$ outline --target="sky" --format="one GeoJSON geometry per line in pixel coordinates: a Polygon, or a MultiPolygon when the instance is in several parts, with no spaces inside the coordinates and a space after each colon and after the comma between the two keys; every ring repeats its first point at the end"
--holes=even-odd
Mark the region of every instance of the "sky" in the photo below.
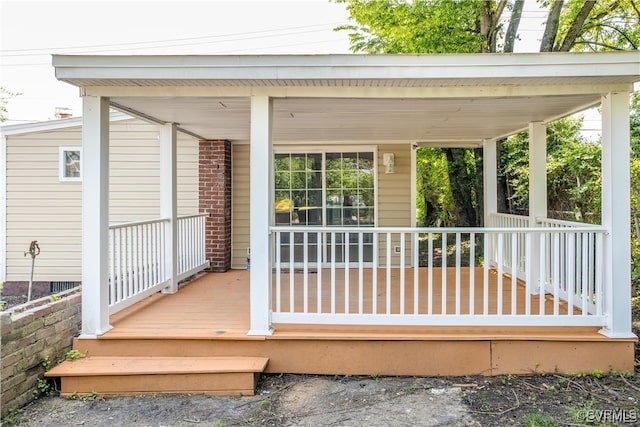
{"type": "MultiPolygon", "coordinates": [[[[163,54],[350,54],[347,31],[334,31],[335,27],[349,22],[345,4],[327,0],[226,0],[172,1],[160,0],[62,1],[0,0],[0,86],[20,95],[11,99],[7,105],[9,120],[3,125],[55,119],[56,108],[68,110],[75,116],[81,115],[81,102],[77,88],[56,80],[51,62],[51,54],[140,55],[163,54]]],[[[527,0],[520,27],[521,39],[516,45],[516,52],[538,52],[545,15],[536,5],[535,0],[527,0]]]]}

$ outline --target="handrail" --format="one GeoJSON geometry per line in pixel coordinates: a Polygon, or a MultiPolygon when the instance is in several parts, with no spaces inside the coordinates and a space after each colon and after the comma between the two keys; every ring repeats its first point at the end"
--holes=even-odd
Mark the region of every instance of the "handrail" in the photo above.
{"type": "Polygon", "coordinates": [[[157,218],[159,219],[155,219],[136,221],[130,222],[120,223],[109,225],[109,229],[112,230],[114,229],[128,227],[144,225],[170,221],[170,218],[157,218]]]}
{"type": "MultiPolygon", "coordinates": [[[[524,233],[532,232],[537,233],[562,232],[562,229],[555,227],[518,227],[514,228],[506,227],[447,227],[439,228],[435,227],[429,228],[393,227],[337,227],[305,226],[271,226],[269,231],[276,232],[312,232],[361,233],[373,232],[384,233],[456,233],[503,233],[507,232],[524,233]]],[[[573,227],[567,230],[567,232],[602,232],[606,234],[608,229],[602,226],[590,226],[586,227],[573,227]]]]}
{"type": "Polygon", "coordinates": [[[536,223],[545,223],[552,224],[574,228],[578,228],[585,227],[597,229],[602,226],[600,225],[584,223],[572,221],[560,220],[541,217],[536,217],[536,223]]]}

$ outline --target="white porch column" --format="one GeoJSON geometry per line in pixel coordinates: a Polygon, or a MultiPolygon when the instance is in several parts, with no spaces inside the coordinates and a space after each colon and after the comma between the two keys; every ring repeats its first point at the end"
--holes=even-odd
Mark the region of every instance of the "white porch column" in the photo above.
{"type": "Polygon", "coordinates": [[[484,200],[484,226],[489,227],[493,226],[490,216],[493,213],[497,213],[498,209],[497,204],[497,141],[492,139],[483,141],[483,184],[484,190],[483,194],[484,200]]]}
{"type": "Polygon", "coordinates": [[[633,337],[631,326],[630,232],[630,138],[629,93],[610,93],[602,97],[602,223],[610,233],[604,237],[604,312],[607,324],[601,331],[604,335],[615,338],[626,338],[633,337]]]}
{"type": "MultiPolygon", "coordinates": [[[[497,141],[493,139],[483,141],[483,181],[484,227],[490,228],[496,226],[490,215],[498,212],[497,199],[497,191],[498,187],[497,178],[497,141]]],[[[497,262],[501,262],[496,259],[496,251],[495,238],[491,235],[485,233],[484,238],[487,245],[487,249],[488,253],[484,254],[485,260],[491,265],[496,265],[497,262]]]]}
{"type": "MultiPolygon", "coordinates": [[[[537,218],[546,218],[548,214],[547,201],[547,179],[546,160],[547,152],[546,133],[547,127],[545,123],[539,122],[533,122],[529,124],[528,140],[529,152],[529,227],[533,228],[537,227],[537,218]]],[[[528,288],[534,293],[544,293],[544,283],[541,283],[540,272],[540,236],[535,233],[532,237],[531,252],[528,257],[529,266],[531,274],[531,286],[528,288]]]]}
{"type": "Polygon", "coordinates": [[[250,283],[250,329],[247,335],[271,335],[270,306],[271,281],[270,244],[269,229],[272,223],[271,218],[273,208],[271,204],[272,180],[272,150],[271,137],[272,115],[272,102],[268,96],[252,96],[251,100],[250,149],[250,242],[251,260],[250,283]]]}
{"type": "Polygon", "coordinates": [[[177,126],[173,123],[167,123],[160,128],[160,214],[162,218],[169,218],[169,222],[166,227],[165,232],[165,278],[169,280],[169,284],[163,292],[168,293],[175,293],[178,289],[178,239],[177,216],[177,186],[176,182],[177,172],[176,152],[177,140],[177,126]]]}
{"type": "Polygon", "coordinates": [[[547,182],[546,159],[547,152],[546,147],[546,124],[541,122],[533,122],[529,124],[529,217],[530,227],[536,227],[536,218],[542,217],[547,218],[547,182]]]}
{"type": "Polygon", "coordinates": [[[83,117],[82,138],[83,142],[82,161],[82,225],[82,337],[95,337],[103,334],[112,328],[109,324],[109,281],[108,264],[109,236],[108,232],[109,220],[109,98],[83,96],[83,117]]]}

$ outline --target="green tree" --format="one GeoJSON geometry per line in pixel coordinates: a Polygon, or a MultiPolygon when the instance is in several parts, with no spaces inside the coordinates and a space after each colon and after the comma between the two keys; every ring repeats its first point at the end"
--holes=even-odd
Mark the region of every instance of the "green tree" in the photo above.
{"type": "MultiPolygon", "coordinates": [[[[505,0],[334,0],[345,4],[354,23],[336,28],[350,32],[351,49],[355,52],[374,53],[451,53],[512,52],[517,35],[524,2],[520,0],[511,1],[505,0]],[[510,11],[510,19],[506,19],[506,11],[510,11]],[[506,34],[502,36],[506,24],[506,34]]],[[[640,38],[640,10],[638,0],[604,0],[597,2],[578,0],[540,0],[541,6],[549,11],[540,49],[546,51],[637,49],[640,38]]],[[[455,206],[456,226],[481,225],[482,217],[482,201],[481,150],[447,149],[449,188],[455,206]]],[[[500,198],[500,205],[505,206],[513,195],[508,194],[508,186],[500,181],[501,188],[505,189],[500,198]]]]}
{"type": "MultiPolygon", "coordinates": [[[[547,129],[547,187],[549,216],[554,218],[595,223],[600,222],[601,180],[601,145],[588,141],[581,135],[582,119],[571,117],[551,122],[547,129]]],[[[508,191],[508,211],[512,213],[528,214],[529,187],[528,138],[526,133],[521,133],[508,138],[500,146],[501,178],[505,180],[508,191]]]]}
{"type": "Polygon", "coordinates": [[[21,94],[15,93],[10,91],[4,87],[0,87],[0,123],[7,121],[8,117],[8,109],[7,107],[9,100],[21,94]]]}

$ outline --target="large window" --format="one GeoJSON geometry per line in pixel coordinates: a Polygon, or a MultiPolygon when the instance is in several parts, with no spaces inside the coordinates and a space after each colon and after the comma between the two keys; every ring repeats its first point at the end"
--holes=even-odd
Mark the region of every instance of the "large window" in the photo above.
{"type": "MultiPolygon", "coordinates": [[[[321,152],[296,153],[292,152],[275,154],[274,169],[275,225],[346,227],[373,227],[375,223],[375,160],[373,151],[329,151],[321,152]]],[[[357,262],[359,254],[359,239],[363,239],[364,261],[370,261],[372,252],[372,233],[358,234],[354,232],[348,235],[348,246],[346,233],[335,233],[335,262],[344,262],[346,258],[345,251],[349,251],[349,262],[357,262]]],[[[294,262],[303,261],[303,237],[301,233],[294,233],[294,262]]],[[[327,234],[324,240],[322,259],[328,263],[332,260],[331,235],[327,234]]],[[[290,244],[289,235],[284,234],[281,243],[281,259],[289,260],[290,244]]],[[[316,260],[317,234],[311,234],[308,241],[309,259],[316,260]]]]}

